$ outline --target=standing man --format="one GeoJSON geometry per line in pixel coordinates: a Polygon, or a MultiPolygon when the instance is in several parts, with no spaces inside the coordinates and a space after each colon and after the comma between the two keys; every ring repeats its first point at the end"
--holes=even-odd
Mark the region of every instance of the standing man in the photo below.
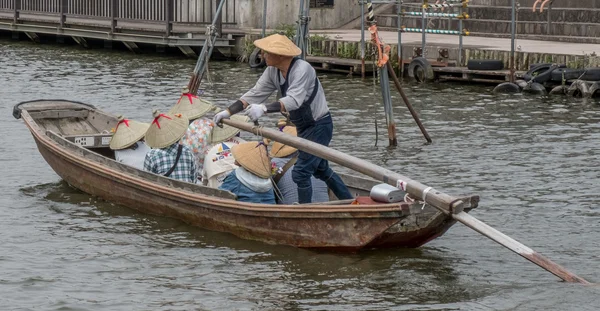
{"type": "MultiPolygon", "coordinates": [[[[315,71],[309,63],[296,57],[301,54],[301,50],[290,40],[284,35],[275,34],[253,42],[261,51],[268,67],[259,79],[255,86],[225,110],[215,115],[214,120],[215,124],[219,124],[223,118],[227,118],[246,109],[246,114],[254,121],[266,113],[277,112],[289,112],[291,122],[297,127],[298,136],[316,143],[328,146],[332,138],[333,130],[333,124],[324,93],[315,71]],[[278,101],[268,104],[262,104],[274,91],[279,91],[282,97],[278,101]]],[[[326,160],[304,152],[300,151],[297,161],[292,172],[293,181],[297,184],[299,204],[311,203],[312,192],[311,175],[323,180],[339,200],[354,198],[338,175],[332,171],[326,160]]]]}

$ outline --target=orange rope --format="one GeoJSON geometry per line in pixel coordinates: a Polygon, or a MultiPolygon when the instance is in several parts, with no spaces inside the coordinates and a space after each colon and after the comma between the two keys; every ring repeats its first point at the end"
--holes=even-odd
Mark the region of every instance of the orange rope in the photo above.
{"type": "Polygon", "coordinates": [[[377,26],[373,23],[368,29],[371,34],[371,39],[372,43],[376,46],[378,53],[378,57],[377,66],[381,68],[382,67],[386,64],[389,59],[389,54],[391,49],[389,45],[385,45],[380,39],[378,33],[377,26]]]}

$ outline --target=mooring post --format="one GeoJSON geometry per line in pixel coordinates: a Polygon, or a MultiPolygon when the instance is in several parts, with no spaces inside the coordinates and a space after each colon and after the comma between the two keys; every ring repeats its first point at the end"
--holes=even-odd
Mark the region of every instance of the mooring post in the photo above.
{"type": "Polygon", "coordinates": [[[172,22],[174,18],[174,0],[165,0],[165,37],[169,37],[171,35],[172,31],[172,22]]]}
{"type": "Polygon", "coordinates": [[[111,0],[110,14],[111,22],[111,35],[115,33],[116,32],[117,20],[117,14],[118,6],[117,8],[118,2],[117,4],[118,0],[111,0]]]}
{"type": "Polygon", "coordinates": [[[364,34],[365,30],[364,7],[364,0],[360,0],[361,10],[361,19],[360,17],[361,23],[361,40],[360,44],[361,50],[361,78],[364,79],[365,77],[365,38],[364,34]]]}
{"type": "Polygon", "coordinates": [[[65,24],[66,18],[66,14],[68,10],[68,4],[67,0],[61,0],[60,3],[60,16],[59,29],[63,29],[65,24]]]}
{"type": "Polygon", "coordinates": [[[401,38],[402,34],[401,27],[402,18],[401,20],[402,12],[402,0],[397,0],[397,34],[398,38],[397,47],[397,58],[399,66],[398,70],[401,77],[402,79],[403,75],[403,67],[402,53],[401,38]]]}
{"type": "Polygon", "coordinates": [[[512,0],[511,22],[511,42],[510,63],[510,82],[513,83],[515,82],[515,46],[516,12],[516,5],[515,0],[512,0]]]}
{"type": "Polygon", "coordinates": [[[422,49],[422,53],[421,57],[426,58],[425,48],[426,44],[426,39],[427,19],[426,15],[427,13],[428,2],[427,0],[423,0],[422,13],[422,43],[421,45],[422,49]]]}
{"type": "Polygon", "coordinates": [[[263,39],[266,35],[266,26],[267,4],[267,0],[264,0],[263,3],[263,8],[262,25],[262,37],[263,39]]]}
{"type": "Polygon", "coordinates": [[[459,14],[463,17],[459,18],[459,41],[458,58],[458,62],[457,66],[460,67],[462,66],[462,59],[463,39],[463,20],[465,17],[464,13],[463,6],[459,6],[459,14]]]}
{"type": "Polygon", "coordinates": [[[15,26],[18,22],[19,18],[19,14],[21,7],[21,0],[13,0],[14,14],[13,19],[13,23],[15,26]]]}

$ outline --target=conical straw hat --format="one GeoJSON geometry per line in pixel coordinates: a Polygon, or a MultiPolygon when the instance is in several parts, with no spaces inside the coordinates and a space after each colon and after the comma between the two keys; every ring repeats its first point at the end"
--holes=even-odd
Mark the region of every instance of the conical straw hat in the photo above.
{"type": "Polygon", "coordinates": [[[238,163],[247,170],[256,175],[263,178],[270,178],[271,174],[271,163],[267,153],[266,146],[261,142],[253,141],[236,145],[231,148],[233,156],[238,163]]]}
{"type": "Polygon", "coordinates": [[[154,119],[146,133],[146,142],[149,147],[154,148],[164,148],[173,144],[181,139],[187,130],[189,121],[186,117],[180,114],[174,115],[163,114],[154,109],[153,114],[154,119]]]}
{"type": "MultiPolygon", "coordinates": [[[[214,126],[213,130],[212,130],[210,139],[212,144],[225,141],[237,135],[240,131],[240,129],[227,125],[223,124],[222,128],[218,126],[214,126]]],[[[230,117],[233,120],[243,122],[250,122],[250,117],[243,115],[234,115],[230,117]]]]}
{"type": "MultiPolygon", "coordinates": [[[[285,145],[279,142],[274,142],[270,151],[270,156],[274,158],[282,158],[288,156],[293,153],[297,151],[297,149],[293,147],[285,145]]],[[[297,136],[297,132],[296,127],[292,126],[285,126],[280,130],[284,133],[289,134],[287,135],[297,136]]]]}
{"type": "Polygon", "coordinates": [[[143,123],[128,119],[125,119],[121,114],[118,118],[118,122],[115,129],[115,132],[112,137],[109,146],[113,150],[119,150],[127,148],[134,144],[143,138],[145,134],[149,127],[149,123],[143,123]]]}
{"type": "Polygon", "coordinates": [[[176,104],[171,109],[168,113],[170,115],[174,115],[180,113],[184,116],[191,120],[199,118],[203,116],[215,107],[209,102],[202,99],[194,95],[189,93],[189,89],[185,88],[180,98],[176,104]]]}
{"type": "Polygon", "coordinates": [[[278,34],[274,34],[261,39],[259,39],[254,41],[254,45],[260,49],[272,54],[294,57],[299,55],[303,52],[286,36],[278,34]]]}

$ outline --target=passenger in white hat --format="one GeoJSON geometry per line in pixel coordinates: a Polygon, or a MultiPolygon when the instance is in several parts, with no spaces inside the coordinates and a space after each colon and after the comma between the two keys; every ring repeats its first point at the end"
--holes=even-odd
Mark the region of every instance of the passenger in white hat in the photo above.
{"type": "Polygon", "coordinates": [[[136,168],[142,170],[146,154],[151,150],[143,141],[144,136],[149,127],[149,124],[135,121],[130,119],[125,119],[122,115],[118,117],[118,121],[112,137],[109,146],[115,152],[115,160],[119,162],[136,168]]]}

